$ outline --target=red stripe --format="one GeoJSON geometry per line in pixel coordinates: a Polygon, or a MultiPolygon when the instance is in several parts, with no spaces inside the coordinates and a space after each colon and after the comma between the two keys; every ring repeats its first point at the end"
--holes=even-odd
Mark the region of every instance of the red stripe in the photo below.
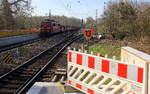
{"type": "Polygon", "coordinates": [[[83,87],[81,85],[77,83],[76,86],[77,88],[81,89],[83,87]]]}
{"type": "Polygon", "coordinates": [[[143,68],[138,68],[138,82],[143,83],[143,68]]]}
{"type": "Polygon", "coordinates": [[[102,60],[102,72],[110,73],[109,72],[109,64],[110,64],[108,60],[102,60]]]}
{"type": "Polygon", "coordinates": [[[68,52],[68,61],[71,62],[72,62],[72,52],[68,52]]]}
{"type": "Polygon", "coordinates": [[[94,69],[95,65],[94,67],[95,63],[94,65],[95,59],[94,57],[90,57],[89,55],[88,60],[88,67],[94,69]]]}
{"type": "Polygon", "coordinates": [[[87,90],[88,94],[94,94],[94,91],[91,89],[89,89],[87,90]]]}
{"type": "Polygon", "coordinates": [[[127,65],[125,64],[118,64],[118,76],[120,77],[127,78],[127,65]]]}
{"type": "Polygon", "coordinates": [[[77,63],[77,64],[82,65],[82,55],[81,54],[77,54],[77,61],[76,59],[77,63]]]}
{"type": "Polygon", "coordinates": [[[73,83],[69,80],[68,79],[68,84],[72,85],[71,84],[73,83]]]}

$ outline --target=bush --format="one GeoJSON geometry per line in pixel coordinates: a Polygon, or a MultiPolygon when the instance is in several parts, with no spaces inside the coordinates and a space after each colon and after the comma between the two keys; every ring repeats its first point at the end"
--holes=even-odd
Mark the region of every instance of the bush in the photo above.
{"type": "Polygon", "coordinates": [[[113,38],[122,40],[126,37],[126,33],[124,32],[116,32],[112,34],[113,38]]]}

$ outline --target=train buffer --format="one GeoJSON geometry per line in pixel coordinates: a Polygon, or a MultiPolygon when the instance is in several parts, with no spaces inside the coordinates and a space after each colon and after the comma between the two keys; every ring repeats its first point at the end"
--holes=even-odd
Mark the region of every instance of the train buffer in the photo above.
{"type": "Polygon", "coordinates": [[[149,84],[150,82],[148,78],[149,78],[148,69],[150,61],[150,55],[141,52],[129,47],[122,47],[121,56],[122,60],[121,61],[104,57],[102,57],[90,54],[87,54],[87,51],[83,51],[79,50],[80,51],[72,50],[68,50],[68,67],[67,71],[68,81],[67,80],[68,85],[77,89],[86,94],[150,94],[149,84]]]}

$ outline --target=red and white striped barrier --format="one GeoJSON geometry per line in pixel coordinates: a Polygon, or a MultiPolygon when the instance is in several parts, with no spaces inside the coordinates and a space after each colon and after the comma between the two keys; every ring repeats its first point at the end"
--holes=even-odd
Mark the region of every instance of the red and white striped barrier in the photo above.
{"type": "Polygon", "coordinates": [[[138,66],[134,64],[125,63],[114,59],[111,59],[103,57],[96,56],[84,53],[71,50],[69,50],[68,53],[68,84],[84,92],[84,93],[93,94],[147,94],[147,71],[147,67],[146,63],[144,66],[138,66]]]}

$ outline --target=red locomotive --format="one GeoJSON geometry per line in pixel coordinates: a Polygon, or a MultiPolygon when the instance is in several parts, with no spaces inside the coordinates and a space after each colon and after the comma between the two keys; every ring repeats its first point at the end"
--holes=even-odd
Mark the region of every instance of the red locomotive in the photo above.
{"type": "Polygon", "coordinates": [[[47,36],[58,33],[66,31],[75,30],[79,29],[78,28],[73,26],[64,26],[60,24],[53,20],[46,20],[41,23],[40,32],[40,36],[47,36]]]}
{"type": "Polygon", "coordinates": [[[62,26],[53,20],[46,20],[41,23],[40,31],[40,35],[43,36],[49,36],[50,34],[54,34],[59,32],[63,30],[61,30],[62,28],[62,26]]]}

